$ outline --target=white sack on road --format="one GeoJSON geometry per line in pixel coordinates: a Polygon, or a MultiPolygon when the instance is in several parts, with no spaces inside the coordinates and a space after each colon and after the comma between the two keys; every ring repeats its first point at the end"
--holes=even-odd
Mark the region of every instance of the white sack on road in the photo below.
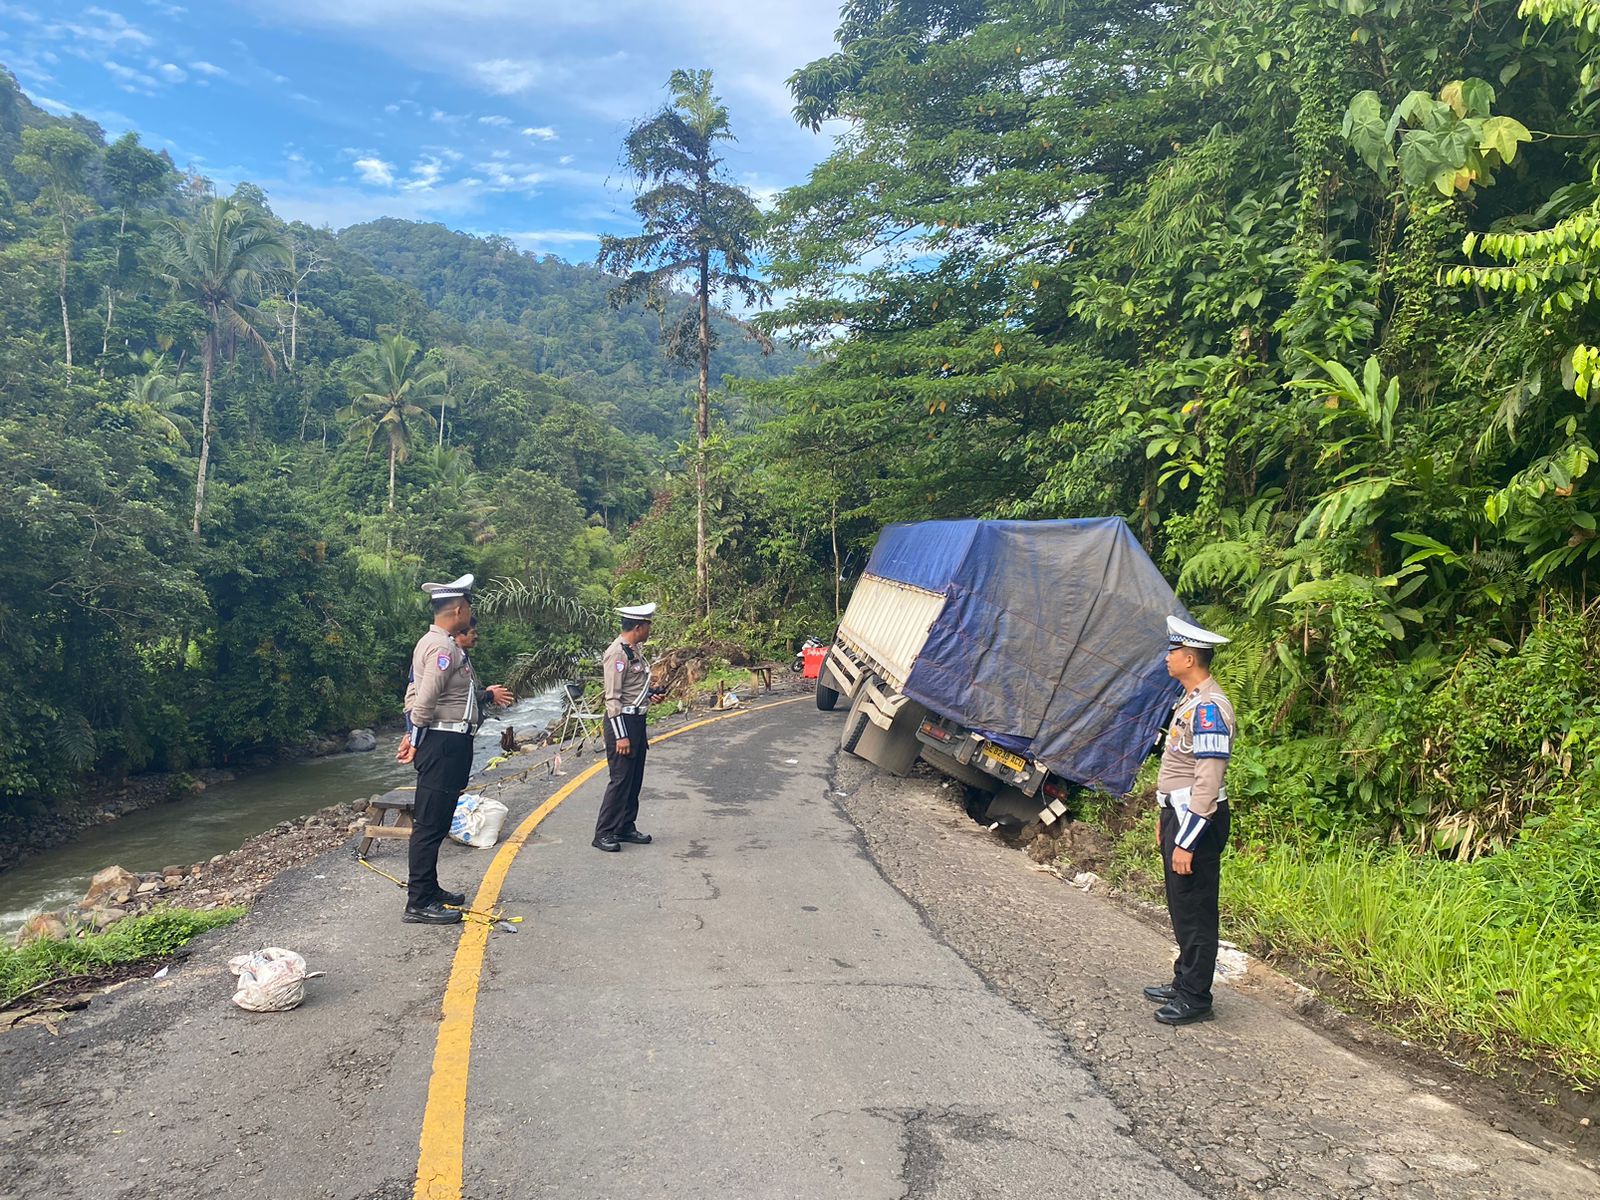
{"type": "Polygon", "coordinates": [[[452,821],[448,836],[459,843],[478,848],[491,848],[498,840],[501,828],[508,813],[508,808],[503,802],[467,792],[460,797],[452,821]]]}
{"type": "Polygon", "coordinates": [[[229,969],[238,979],[238,987],[232,999],[240,1007],[249,1011],[264,1012],[286,1011],[297,1007],[304,999],[304,982],[307,977],[305,960],[296,952],[276,947],[267,947],[247,955],[236,956],[229,961],[229,969]]]}

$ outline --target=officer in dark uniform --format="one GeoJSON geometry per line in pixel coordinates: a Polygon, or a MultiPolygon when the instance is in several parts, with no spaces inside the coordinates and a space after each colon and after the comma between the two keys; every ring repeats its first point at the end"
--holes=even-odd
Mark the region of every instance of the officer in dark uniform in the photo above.
{"type": "Polygon", "coordinates": [[[642,845],[652,842],[650,835],[638,831],[636,823],[647,749],[646,714],[649,703],[661,694],[650,686],[650,667],[639,648],[649,636],[655,603],[616,609],[622,618],[622,631],[602,655],[605,714],[604,740],[609,767],[609,780],[599,812],[592,846],[607,852],[618,852],[623,842],[642,845]]]}
{"type": "Polygon", "coordinates": [[[439,848],[450,827],[458,799],[470,776],[474,735],[486,704],[509,705],[513,696],[503,687],[480,688],[468,656],[455,639],[472,627],[470,594],[474,579],[469,573],[448,584],[423,584],[433,610],[433,624],[415,646],[412,663],[413,682],[408,690],[409,716],[417,777],[409,853],[408,899],[402,920],[412,923],[449,924],[461,921],[461,913],[444,905],[461,906],[466,895],[440,888],[436,868],[439,848]]]}
{"type": "Polygon", "coordinates": [[[1161,1023],[1179,1026],[1212,1017],[1212,986],[1219,943],[1219,890],[1221,857],[1228,841],[1230,821],[1224,777],[1237,724],[1233,707],[1209,672],[1214,650],[1230,640],[1171,615],[1167,620],[1169,641],[1166,663],[1169,674],[1185,687],[1185,696],[1175,708],[1163,751],[1157,782],[1160,848],[1163,856],[1166,897],[1178,950],[1172,983],[1144,988],[1145,997],[1161,1005],[1153,1014],[1161,1023]]]}

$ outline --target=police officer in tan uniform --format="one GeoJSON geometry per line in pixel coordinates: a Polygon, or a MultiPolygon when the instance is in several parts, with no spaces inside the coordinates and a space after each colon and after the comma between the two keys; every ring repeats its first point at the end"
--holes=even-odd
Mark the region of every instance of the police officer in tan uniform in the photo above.
{"type": "Polygon", "coordinates": [[[470,660],[455,638],[472,626],[470,593],[474,580],[470,573],[448,584],[423,584],[433,610],[433,624],[417,643],[412,656],[412,684],[408,693],[417,780],[409,852],[408,900],[402,919],[408,923],[450,924],[459,922],[465,894],[440,888],[436,868],[439,848],[450,827],[457,801],[471,773],[473,738],[487,704],[506,705],[514,698],[508,690],[498,685],[484,689],[479,686],[470,660]]]}
{"type": "Polygon", "coordinates": [[[1186,688],[1168,729],[1157,781],[1160,849],[1163,857],[1167,902],[1178,949],[1172,984],[1144,988],[1145,997],[1161,1005],[1154,1014],[1157,1021],[1174,1026],[1212,1018],[1212,986],[1218,947],[1220,861],[1228,839],[1230,821],[1224,777],[1236,728],[1234,709],[1209,672],[1214,649],[1230,640],[1170,615],[1167,671],[1186,688]]]}
{"type": "Polygon", "coordinates": [[[636,823],[647,749],[646,714],[649,703],[662,693],[650,687],[650,665],[639,648],[648,638],[656,604],[617,608],[622,620],[622,631],[602,655],[605,714],[604,740],[609,767],[609,780],[599,812],[592,845],[605,852],[618,852],[623,842],[648,845],[653,838],[637,829],[636,823]]]}

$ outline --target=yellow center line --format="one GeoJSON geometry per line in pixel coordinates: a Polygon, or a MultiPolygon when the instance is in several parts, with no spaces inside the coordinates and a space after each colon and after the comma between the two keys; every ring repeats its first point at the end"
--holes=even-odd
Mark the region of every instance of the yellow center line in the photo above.
{"type": "MultiPolygon", "coordinates": [[[[461,1200],[463,1190],[464,1148],[468,1075],[477,996],[491,925],[473,922],[464,925],[445,992],[422,1128],[414,1200],[461,1200]]],[[[513,859],[542,821],[576,790],[608,765],[605,759],[595,762],[549,797],[524,820],[498,850],[469,906],[478,912],[493,912],[513,859]]],[[[791,703],[806,697],[797,697],[693,722],[649,738],[652,745],[713,723],[791,703]]]]}

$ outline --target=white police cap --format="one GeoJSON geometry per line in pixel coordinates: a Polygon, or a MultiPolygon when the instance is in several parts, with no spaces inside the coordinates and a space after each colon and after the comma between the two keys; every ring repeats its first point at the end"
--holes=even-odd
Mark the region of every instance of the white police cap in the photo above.
{"type": "Polygon", "coordinates": [[[639,621],[650,620],[657,609],[657,603],[618,607],[615,611],[625,619],[639,621]]]}
{"type": "Polygon", "coordinates": [[[1229,643],[1229,638],[1206,630],[1169,614],[1166,620],[1169,637],[1169,649],[1181,646],[1196,648],[1212,648],[1229,643]]]}
{"type": "Polygon", "coordinates": [[[475,581],[474,574],[468,573],[449,583],[444,584],[434,583],[424,583],[420,589],[429,596],[430,600],[436,601],[469,596],[475,581]]]}

